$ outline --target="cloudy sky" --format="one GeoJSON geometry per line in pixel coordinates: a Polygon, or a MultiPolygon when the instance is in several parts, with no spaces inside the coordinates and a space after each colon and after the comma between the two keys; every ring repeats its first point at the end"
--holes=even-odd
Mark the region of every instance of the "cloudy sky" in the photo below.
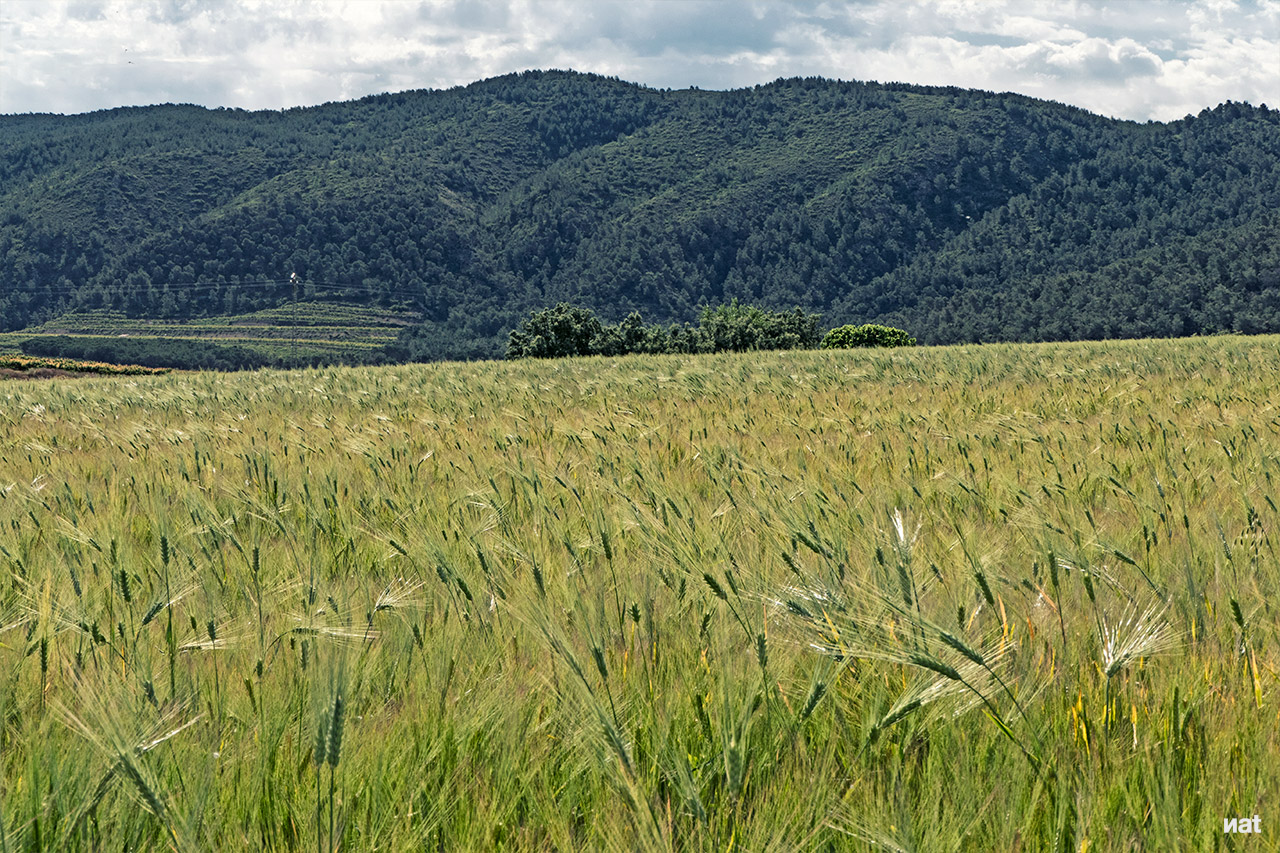
{"type": "Polygon", "coordinates": [[[1280,0],[852,0],[848,2],[720,0],[137,0],[0,0],[0,112],[81,112],[118,106],[176,102],[255,109],[308,105],[412,88],[441,88],[529,68],[570,68],[607,74],[657,87],[725,89],[799,75],[963,86],[1028,94],[1123,118],[1171,120],[1229,99],[1280,107],[1280,0]]]}

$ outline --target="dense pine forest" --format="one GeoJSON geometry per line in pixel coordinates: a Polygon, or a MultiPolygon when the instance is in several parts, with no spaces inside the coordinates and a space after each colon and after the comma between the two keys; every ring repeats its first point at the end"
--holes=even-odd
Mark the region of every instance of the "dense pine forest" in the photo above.
{"type": "Polygon", "coordinates": [[[528,72],[443,91],[413,91],[277,113],[170,105],[71,115],[0,116],[0,332],[27,328],[75,310],[110,309],[132,316],[179,321],[268,309],[297,302],[356,304],[406,310],[422,321],[404,330],[390,352],[401,359],[501,356],[509,331],[534,309],[568,301],[615,323],[636,311],[654,323],[692,321],[706,307],[731,302],[821,313],[825,327],[876,321],[909,330],[921,343],[1052,340],[1280,331],[1280,112],[1231,102],[1169,124],[1123,122],[1024,96],[957,89],[797,79],[728,92],[658,90],[574,72],[528,72]]]}

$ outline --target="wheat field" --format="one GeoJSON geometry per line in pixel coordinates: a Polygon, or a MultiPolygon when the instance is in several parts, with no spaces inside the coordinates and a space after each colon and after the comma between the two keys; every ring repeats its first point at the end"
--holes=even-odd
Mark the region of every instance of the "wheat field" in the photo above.
{"type": "Polygon", "coordinates": [[[1215,337],[1189,340],[648,357],[80,379],[0,386],[0,850],[714,850],[1097,851],[1266,849],[1280,830],[1280,562],[1280,338],[1215,337]],[[1222,819],[1259,814],[1261,836],[1224,835],[1222,819]]]}

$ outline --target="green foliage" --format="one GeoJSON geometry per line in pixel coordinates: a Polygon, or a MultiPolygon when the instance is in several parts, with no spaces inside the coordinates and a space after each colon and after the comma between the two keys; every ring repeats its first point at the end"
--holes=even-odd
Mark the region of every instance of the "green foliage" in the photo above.
{"type": "Polygon", "coordinates": [[[673,351],[671,331],[657,324],[646,324],[639,312],[633,312],[617,324],[603,327],[593,346],[593,353],[610,356],[629,354],[659,354],[673,351]]]}
{"type": "Polygon", "coordinates": [[[797,349],[815,347],[819,341],[819,315],[806,313],[799,306],[788,312],[770,311],[751,305],[741,305],[735,299],[726,305],[704,309],[699,319],[699,329],[705,351],[711,352],[797,349]]]}
{"type": "Polygon", "coordinates": [[[140,366],[52,357],[0,354],[0,374],[37,376],[55,372],[64,372],[80,374],[122,375],[154,375],[168,372],[168,368],[140,366]]]}
{"type": "MultiPolygon", "coordinates": [[[[304,109],[255,113],[170,105],[73,116],[0,116],[0,331],[27,328],[73,311],[112,310],[133,319],[200,320],[304,302],[351,302],[418,316],[395,344],[395,357],[425,359],[499,357],[518,323],[534,310],[564,300],[614,322],[636,312],[661,325],[697,323],[704,306],[732,303],[818,312],[834,323],[869,321],[916,330],[924,343],[1280,331],[1280,112],[1232,102],[1173,123],[1138,125],[1031,98],[961,89],[794,79],[729,92],[661,91],[567,71],[503,76],[452,90],[408,92],[304,109]]],[[[682,326],[660,346],[696,352],[699,338],[682,326]]]]}
{"type": "Polygon", "coordinates": [[[832,329],[823,337],[820,345],[822,349],[838,349],[860,347],[887,347],[912,346],[916,344],[916,339],[903,330],[876,324],[865,324],[856,326],[851,324],[832,329]]]}
{"type": "Polygon", "coordinates": [[[597,352],[604,327],[592,311],[564,303],[553,307],[534,312],[510,333],[507,358],[552,358],[587,355],[597,352]]]}
{"type": "Polygon", "coordinates": [[[540,358],[589,355],[618,355],[638,353],[704,353],[811,348],[817,345],[820,316],[796,308],[790,311],[773,311],[738,304],[735,300],[726,305],[704,308],[696,325],[646,325],[638,312],[633,312],[616,325],[604,325],[591,310],[564,303],[534,312],[510,333],[507,358],[540,358]]]}

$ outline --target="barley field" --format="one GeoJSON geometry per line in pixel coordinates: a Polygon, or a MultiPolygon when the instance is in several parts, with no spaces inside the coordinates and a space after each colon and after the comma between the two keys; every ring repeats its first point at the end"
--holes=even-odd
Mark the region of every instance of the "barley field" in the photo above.
{"type": "Polygon", "coordinates": [[[652,357],[84,379],[0,383],[0,850],[601,850],[1178,851],[1271,849],[1280,830],[1280,561],[1280,338],[1217,337],[1193,340],[652,357]],[[1223,834],[1223,819],[1258,814],[1261,835],[1223,834]]]}

